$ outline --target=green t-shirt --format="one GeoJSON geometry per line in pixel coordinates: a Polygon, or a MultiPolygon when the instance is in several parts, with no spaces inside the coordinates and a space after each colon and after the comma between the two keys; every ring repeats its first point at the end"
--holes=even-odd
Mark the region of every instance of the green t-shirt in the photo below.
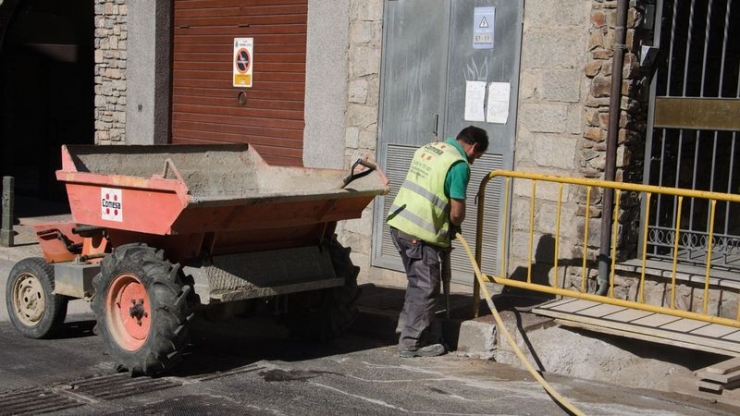
{"type": "MultiPolygon", "coordinates": [[[[448,171],[445,181],[445,193],[449,198],[465,200],[466,198],[466,191],[470,178],[470,170],[468,164],[461,161],[454,164],[448,171]]],[[[446,143],[453,145],[467,160],[467,156],[462,146],[453,138],[448,138],[446,143]]]]}

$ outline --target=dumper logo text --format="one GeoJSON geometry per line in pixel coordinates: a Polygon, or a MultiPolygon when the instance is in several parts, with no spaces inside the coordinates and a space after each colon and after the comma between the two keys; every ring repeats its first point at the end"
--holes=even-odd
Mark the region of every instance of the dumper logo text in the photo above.
{"type": "Polygon", "coordinates": [[[123,222],[123,203],[121,189],[101,188],[101,219],[120,222],[123,222]]]}
{"type": "Polygon", "coordinates": [[[119,209],[121,208],[121,204],[118,202],[112,202],[105,199],[103,199],[102,202],[103,207],[108,208],[119,209]]]}

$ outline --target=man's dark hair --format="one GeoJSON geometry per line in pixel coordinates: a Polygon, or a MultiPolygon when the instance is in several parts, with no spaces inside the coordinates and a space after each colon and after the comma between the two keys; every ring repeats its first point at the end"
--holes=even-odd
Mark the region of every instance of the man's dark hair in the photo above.
{"type": "Polygon", "coordinates": [[[469,126],[460,131],[456,138],[463,141],[468,144],[477,144],[480,151],[484,152],[488,149],[489,141],[488,136],[486,131],[480,128],[473,126],[469,126]]]}

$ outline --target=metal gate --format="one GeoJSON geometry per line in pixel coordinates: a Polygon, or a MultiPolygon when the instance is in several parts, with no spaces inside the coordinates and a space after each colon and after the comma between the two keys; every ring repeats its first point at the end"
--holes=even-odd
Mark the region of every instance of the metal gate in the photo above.
{"type": "MultiPolygon", "coordinates": [[[[652,185],[728,193],[740,193],[740,144],[737,139],[740,126],[740,10],[733,0],[657,0],[655,45],[659,52],[651,88],[651,98],[645,164],[645,182],[652,185]]],[[[712,210],[706,201],[694,200],[681,202],[676,196],[659,195],[648,210],[644,205],[641,224],[648,227],[648,242],[642,247],[650,258],[671,259],[675,253],[682,264],[704,265],[708,263],[706,247],[713,247],[711,263],[714,267],[740,269],[740,213],[728,203],[718,203],[713,221],[714,232],[710,242],[712,210]],[[651,212],[646,222],[645,214],[651,212]]]]}
{"type": "MultiPolygon", "coordinates": [[[[472,166],[471,184],[468,189],[468,215],[463,227],[463,234],[473,235],[475,228],[475,187],[491,170],[512,167],[514,149],[523,3],[500,0],[385,0],[378,157],[391,183],[391,194],[376,199],[373,239],[373,265],[400,271],[404,269],[390,238],[385,216],[402,183],[414,152],[420,145],[454,136],[467,125],[475,125],[487,130],[490,140],[489,152],[472,166]],[[508,118],[503,124],[465,120],[467,81],[508,83],[510,90],[508,118]],[[476,45],[475,35],[483,25],[492,30],[492,46],[476,45]],[[482,14],[490,19],[484,21],[479,18],[482,14]]],[[[489,253],[498,253],[499,243],[496,239],[502,210],[501,187],[492,186],[488,191],[486,234],[493,238],[486,239],[489,253]]],[[[452,258],[453,280],[472,284],[472,269],[462,250],[453,250],[452,258]]]]}

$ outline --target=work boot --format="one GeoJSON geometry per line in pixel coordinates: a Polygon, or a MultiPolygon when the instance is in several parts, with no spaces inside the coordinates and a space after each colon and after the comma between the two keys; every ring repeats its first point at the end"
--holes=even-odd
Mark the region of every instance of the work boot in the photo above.
{"type": "Polygon", "coordinates": [[[399,352],[399,356],[402,358],[425,357],[434,357],[439,356],[445,354],[446,350],[442,344],[432,344],[421,348],[405,349],[401,349],[399,352]]]}

